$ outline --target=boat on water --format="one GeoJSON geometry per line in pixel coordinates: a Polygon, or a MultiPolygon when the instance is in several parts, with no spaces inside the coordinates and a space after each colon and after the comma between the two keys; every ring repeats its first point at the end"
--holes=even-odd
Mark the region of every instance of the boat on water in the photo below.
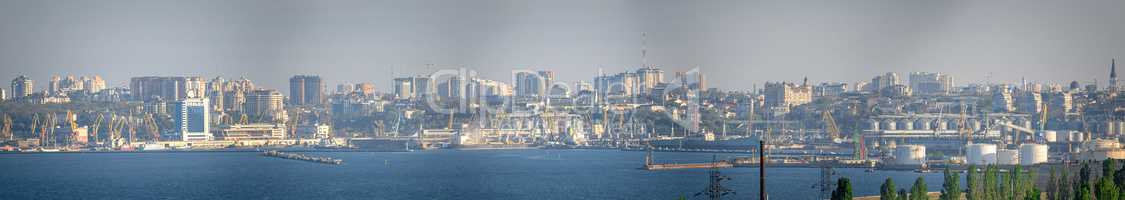
{"type": "Polygon", "coordinates": [[[688,149],[711,150],[744,150],[756,148],[759,143],[759,138],[755,136],[740,136],[716,137],[712,134],[708,133],[700,136],[678,137],[664,137],[655,139],[651,141],[651,145],[656,148],[665,149],[688,149]]]}

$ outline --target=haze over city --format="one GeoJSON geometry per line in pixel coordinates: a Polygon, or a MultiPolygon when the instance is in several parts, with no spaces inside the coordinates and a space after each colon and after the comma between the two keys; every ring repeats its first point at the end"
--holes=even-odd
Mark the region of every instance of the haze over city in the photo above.
{"type": "Polygon", "coordinates": [[[328,79],[328,84],[372,82],[385,91],[394,75],[421,74],[437,69],[462,67],[478,71],[486,78],[509,80],[511,69],[550,69],[563,81],[589,80],[599,68],[610,74],[640,67],[643,61],[670,71],[685,71],[697,66],[710,77],[711,86],[739,91],[767,81],[799,81],[805,77],[817,81],[851,82],[869,79],[874,73],[928,71],[954,75],[958,84],[973,82],[1016,83],[1023,79],[1066,84],[1074,79],[1085,84],[1097,80],[1103,86],[1110,58],[1125,58],[1125,28],[1119,25],[1125,1],[784,1],[443,1],[439,0],[405,1],[109,1],[0,1],[0,70],[0,78],[25,74],[36,80],[48,80],[51,75],[103,75],[112,87],[126,83],[129,77],[149,75],[191,75],[233,78],[244,76],[270,88],[283,88],[289,75],[316,73],[328,79]],[[642,59],[641,48],[647,49],[647,57],[642,59]]]}
{"type": "Polygon", "coordinates": [[[1125,84],[1119,81],[1117,62],[1125,63],[1125,1],[917,1],[895,0],[728,1],[632,0],[61,0],[39,1],[0,0],[0,141],[0,199],[636,199],[1025,200],[1125,200],[1125,84]]]}

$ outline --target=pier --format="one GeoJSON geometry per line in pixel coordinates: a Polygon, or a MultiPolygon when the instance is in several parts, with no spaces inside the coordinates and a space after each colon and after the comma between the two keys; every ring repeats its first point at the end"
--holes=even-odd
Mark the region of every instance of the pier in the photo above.
{"type": "Polygon", "coordinates": [[[722,168],[730,168],[735,166],[731,162],[726,160],[722,160],[704,163],[654,163],[652,156],[651,148],[646,152],[644,167],[645,170],[653,171],[658,170],[690,169],[699,169],[722,168]]]}
{"type": "Polygon", "coordinates": [[[327,164],[338,165],[343,164],[343,160],[327,157],[320,157],[301,155],[303,154],[288,153],[277,151],[272,150],[270,151],[266,151],[261,154],[263,156],[279,158],[304,161],[320,163],[327,164]]]}

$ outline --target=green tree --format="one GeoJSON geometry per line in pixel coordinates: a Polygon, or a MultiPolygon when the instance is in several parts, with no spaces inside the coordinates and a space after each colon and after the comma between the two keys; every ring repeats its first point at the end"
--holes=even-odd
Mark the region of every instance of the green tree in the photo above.
{"type": "Polygon", "coordinates": [[[1048,184],[1046,189],[1047,193],[1047,198],[1051,200],[1055,200],[1056,199],[1059,192],[1059,181],[1057,176],[1056,175],[1056,169],[1053,165],[1049,170],[1049,175],[1048,184]]]}
{"type": "Polygon", "coordinates": [[[1075,191],[1075,200],[1090,200],[1094,197],[1092,197],[1092,192],[1089,184],[1087,183],[1082,183],[1084,184],[1079,184],[1079,188],[1075,191]]]}
{"type": "Polygon", "coordinates": [[[1090,183],[1091,177],[1091,170],[1088,162],[1083,162],[1083,166],[1080,170],[1080,175],[1079,179],[1080,183],[1090,183]]]}
{"type": "Polygon", "coordinates": [[[1116,164],[1116,160],[1112,159],[1107,159],[1102,162],[1102,177],[1107,177],[1114,178],[1115,176],[1114,171],[1115,173],[1118,169],[1116,164]]]}
{"type": "Polygon", "coordinates": [[[1028,192],[1023,199],[1026,200],[1040,200],[1041,194],[1040,196],[1041,191],[1039,189],[1035,188],[1032,188],[1034,189],[1028,191],[1028,192]]]}
{"type": "Polygon", "coordinates": [[[1075,188],[1074,192],[1075,200],[1087,200],[1092,199],[1093,193],[1090,182],[1091,170],[1088,162],[1083,162],[1083,165],[1080,169],[1079,174],[1079,178],[1076,183],[1074,183],[1075,188]]]}
{"type": "Polygon", "coordinates": [[[970,164],[967,170],[966,180],[968,187],[966,198],[969,200],[983,200],[983,191],[981,187],[981,178],[976,166],[970,164]]]}
{"type": "Polygon", "coordinates": [[[898,197],[896,195],[896,191],[894,183],[892,179],[888,177],[881,186],[880,195],[880,200],[898,200],[898,197]]]}
{"type": "Polygon", "coordinates": [[[845,177],[838,178],[837,187],[832,193],[831,200],[852,200],[854,196],[852,190],[852,186],[849,179],[845,177]]]}
{"type": "Polygon", "coordinates": [[[911,186],[910,200],[929,200],[927,193],[928,192],[926,183],[922,177],[918,177],[915,181],[912,187],[911,186]]]}
{"type": "Polygon", "coordinates": [[[991,200],[996,199],[1001,199],[999,188],[1000,183],[998,167],[994,165],[988,165],[984,173],[982,188],[983,193],[980,195],[983,195],[983,199],[991,200]]]}
{"type": "Polygon", "coordinates": [[[959,183],[960,182],[959,178],[959,174],[954,173],[947,167],[944,171],[944,181],[942,187],[940,199],[943,200],[959,200],[961,196],[961,191],[959,183]]]}
{"type": "Polygon", "coordinates": [[[1118,195],[1119,191],[1110,177],[1101,177],[1095,187],[1096,193],[1096,198],[1099,200],[1118,200],[1118,195]]]}
{"type": "Polygon", "coordinates": [[[1073,191],[1074,188],[1071,183],[1074,182],[1070,176],[1069,168],[1067,166],[1063,166],[1061,170],[1061,174],[1059,179],[1057,189],[1060,192],[1051,200],[1066,200],[1070,197],[1074,197],[1073,191]]]}

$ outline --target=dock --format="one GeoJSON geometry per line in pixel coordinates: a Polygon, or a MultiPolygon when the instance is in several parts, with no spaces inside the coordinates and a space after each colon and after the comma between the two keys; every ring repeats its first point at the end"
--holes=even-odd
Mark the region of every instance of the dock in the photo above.
{"type": "Polygon", "coordinates": [[[731,161],[724,160],[702,163],[654,163],[652,156],[652,152],[650,147],[650,150],[646,152],[645,160],[643,169],[651,171],[660,170],[690,169],[703,169],[726,168],[731,168],[735,166],[731,161]]]}
{"type": "Polygon", "coordinates": [[[300,154],[292,153],[288,153],[272,150],[270,151],[266,151],[261,154],[263,156],[279,158],[304,161],[320,163],[325,164],[338,165],[343,164],[343,160],[327,157],[322,157],[308,156],[300,154]]]}
{"type": "Polygon", "coordinates": [[[689,169],[700,169],[723,168],[730,168],[735,166],[727,161],[723,160],[723,161],[704,163],[672,163],[654,164],[650,163],[645,165],[645,169],[650,171],[661,170],[689,169]]]}

